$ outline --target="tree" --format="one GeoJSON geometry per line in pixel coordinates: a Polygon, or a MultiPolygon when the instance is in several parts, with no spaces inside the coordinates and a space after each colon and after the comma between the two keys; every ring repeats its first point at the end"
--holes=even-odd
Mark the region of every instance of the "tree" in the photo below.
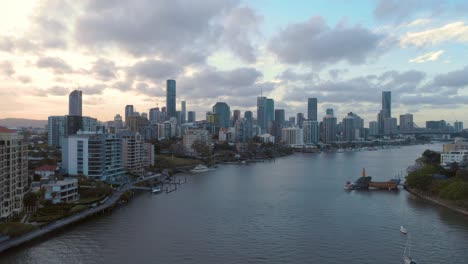
{"type": "Polygon", "coordinates": [[[33,206],[35,206],[38,200],[38,198],[36,194],[32,192],[30,192],[26,194],[23,199],[23,202],[26,207],[33,206]]]}
{"type": "Polygon", "coordinates": [[[211,154],[211,150],[209,146],[204,142],[198,139],[194,141],[192,145],[192,149],[194,149],[200,156],[204,156],[205,157],[210,155],[211,154]]]}
{"type": "Polygon", "coordinates": [[[436,165],[440,164],[441,157],[440,153],[428,149],[424,151],[424,152],[422,155],[422,161],[427,164],[431,164],[436,165]]]}
{"type": "Polygon", "coordinates": [[[456,177],[464,181],[468,181],[468,170],[464,169],[459,169],[456,173],[456,177]]]}
{"type": "Polygon", "coordinates": [[[37,174],[34,174],[33,177],[33,181],[35,182],[39,182],[41,180],[41,176],[37,174]]]}
{"type": "Polygon", "coordinates": [[[185,149],[184,145],[180,143],[175,143],[177,144],[172,144],[169,149],[173,155],[183,156],[185,153],[185,149]]]}

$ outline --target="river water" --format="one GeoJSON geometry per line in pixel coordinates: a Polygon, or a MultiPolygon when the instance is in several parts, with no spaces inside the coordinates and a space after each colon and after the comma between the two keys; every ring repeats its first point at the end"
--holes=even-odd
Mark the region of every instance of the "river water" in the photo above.
{"type": "Polygon", "coordinates": [[[411,246],[411,255],[420,263],[468,263],[468,217],[418,199],[404,191],[343,191],[345,180],[354,180],[360,176],[363,166],[374,180],[386,180],[405,170],[427,148],[441,150],[441,145],[435,145],[411,146],[367,152],[304,154],[296,154],[269,162],[246,165],[222,165],[215,171],[188,177],[189,182],[170,194],[152,195],[148,193],[139,194],[127,205],[119,208],[111,213],[91,219],[48,237],[0,255],[0,263],[16,264],[51,263],[55,264],[70,263],[242,263],[402,263],[402,256],[408,236],[411,246]],[[407,237],[400,233],[399,228],[403,223],[408,229],[407,237]]]}

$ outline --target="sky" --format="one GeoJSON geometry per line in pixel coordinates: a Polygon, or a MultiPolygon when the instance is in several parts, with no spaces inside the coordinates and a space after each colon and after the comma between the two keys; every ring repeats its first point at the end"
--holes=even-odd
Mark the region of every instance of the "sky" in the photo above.
{"type": "Polygon", "coordinates": [[[139,113],[165,105],[165,84],[167,79],[176,79],[178,110],[182,100],[187,101],[187,111],[197,111],[197,119],[202,119],[215,103],[221,101],[228,103],[232,109],[255,110],[257,96],[262,95],[275,99],[275,108],[285,109],[287,117],[307,112],[307,97],[318,97],[320,117],[324,116],[326,108],[333,108],[339,120],[351,111],[364,118],[366,123],[375,120],[381,107],[381,91],[392,90],[392,116],[412,112],[417,126],[424,127],[426,120],[468,121],[468,5],[465,1],[413,0],[331,0],[327,1],[237,0],[99,0],[60,0],[0,0],[0,118],[18,118],[45,119],[52,115],[66,115],[68,111],[68,94],[75,89],[83,90],[83,114],[104,121],[112,120],[116,114],[124,115],[124,106],[131,103],[139,113]]]}

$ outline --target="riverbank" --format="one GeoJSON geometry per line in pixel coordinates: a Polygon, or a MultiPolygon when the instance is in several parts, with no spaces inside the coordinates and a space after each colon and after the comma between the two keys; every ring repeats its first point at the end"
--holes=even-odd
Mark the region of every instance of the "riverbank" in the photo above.
{"type": "Polygon", "coordinates": [[[465,215],[468,216],[468,210],[462,207],[458,206],[451,201],[434,197],[432,197],[424,193],[413,188],[412,188],[405,186],[405,188],[404,189],[413,195],[422,199],[433,203],[451,210],[465,215]]]}

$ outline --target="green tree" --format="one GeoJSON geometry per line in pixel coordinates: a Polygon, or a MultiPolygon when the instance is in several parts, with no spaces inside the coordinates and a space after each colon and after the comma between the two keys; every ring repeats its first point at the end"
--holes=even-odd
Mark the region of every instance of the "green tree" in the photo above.
{"type": "Polygon", "coordinates": [[[209,156],[211,154],[211,150],[209,146],[204,142],[198,139],[193,142],[192,147],[200,156],[205,157],[209,156]]]}
{"type": "Polygon", "coordinates": [[[24,196],[23,201],[24,205],[28,207],[31,206],[35,206],[38,200],[37,194],[30,192],[24,196]]]}
{"type": "Polygon", "coordinates": [[[428,191],[431,185],[432,181],[432,174],[437,172],[437,171],[433,166],[427,165],[422,168],[418,170],[416,170],[410,173],[409,174],[406,179],[406,184],[410,187],[418,189],[424,191],[428,191]]]}
{"type": "Polygon", "coordinates": [[[468,170],[466,169],[459,169],[456,173],[456,177],[464,181],[468,181],[468,170]]]}
{"type": "Polygon", "coordinates": [[[440,164],[441,157],[440,153],[428,149],[424,151],[424,152],[422,155],[422,161],[427,164],[437,165],[440,164]]]}

